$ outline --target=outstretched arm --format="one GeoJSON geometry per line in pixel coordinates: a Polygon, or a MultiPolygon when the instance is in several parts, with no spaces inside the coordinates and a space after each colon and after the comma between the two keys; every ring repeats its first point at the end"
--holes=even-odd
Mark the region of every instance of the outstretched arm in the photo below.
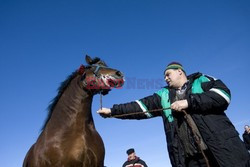
{"type": "Polygon", "coordinates": [[[154,95],[143,98],[144,99],[137,100],[133,102],[122,104],[115,104],[111,109],[107,108],[100,109],[97,111],[101,116],[106,117],[116,117],[122,119],[145,119],[161,115],[161,113],[159,112],[151,112],[149,111],[153,109],[157,109],[161,108],[160,99],[160,97],[156,94],[154,94],[154,95]]]}

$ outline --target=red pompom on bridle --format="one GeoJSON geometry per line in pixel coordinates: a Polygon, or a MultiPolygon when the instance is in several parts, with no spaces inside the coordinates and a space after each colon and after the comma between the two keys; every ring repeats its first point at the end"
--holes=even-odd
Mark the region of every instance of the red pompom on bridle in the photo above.
{"type": "Polygon", "coordinates": [[[85,66],[83,65],[81,65],[78,70],[78,74],[82,75],[83,74],[85,70],[85,66]]]}

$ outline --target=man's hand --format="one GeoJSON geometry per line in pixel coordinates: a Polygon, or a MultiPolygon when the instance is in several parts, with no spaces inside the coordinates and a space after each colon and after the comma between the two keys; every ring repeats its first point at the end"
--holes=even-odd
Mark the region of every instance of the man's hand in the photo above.
{"type": "Polygon", "coordinates": [[[99,114],[103,117],[106,118],[111,116],[111,109],[107,108],[103,108],[101,109],[100,109],[96,112],[99,114]]]}
{"type": "Polygon", "coordinates": [[[188,108],[188,104],[187,100],[178,100],[180,101],[175,101],[175,102],[171,104],[171,109],[178,111],[180,111],[184,110],[188,108]]]}

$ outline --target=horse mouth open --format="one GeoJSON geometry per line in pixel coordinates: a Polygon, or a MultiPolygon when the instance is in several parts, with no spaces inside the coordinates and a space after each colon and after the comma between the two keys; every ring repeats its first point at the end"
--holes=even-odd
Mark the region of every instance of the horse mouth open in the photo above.
{"type": "Polygon", "coordinates": [[[123,85],[125,81],[124,77],[117,77],[106,75],[107,76],[103,75],[100,77],[102,82],[100,89],[101,87],[102,91],[101,93],[104,95],[108,94],[109,91],[113,88],[122,88],[123,85]]]}
{"type": "Polygon", "coordinates": [[[102,82],[104,86],[104,89],[119,88],[121,88],[123,86],[124,82],[125,81],[123,77],[117,77],[106,75],[102,75],[101,78],[102,82]]]}

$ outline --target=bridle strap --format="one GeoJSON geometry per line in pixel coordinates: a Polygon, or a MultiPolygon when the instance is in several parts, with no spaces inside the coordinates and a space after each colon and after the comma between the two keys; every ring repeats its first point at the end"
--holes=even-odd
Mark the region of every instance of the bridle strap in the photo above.
{"type": "MultiPolygon", "coordinates": [[[[101,65],[95,64],[89,65],[91,67],[96,67],[94,71],[93,70],[94,76],[98,79],[100,79],[100,75],[98,73],[101,67],[102,68],[108,68],[108,67],[101,65]]],[[[91,90],[87,89],[86,86],[88,85],[86,81],[85,82],[85,77],[86,73],[85,70],[82,74],[81,81],[82,81],[84,86],[83,85],[83,89],[90,93],[91,93],[91,90]]],[[[100,94],[102,97],[101,92],[103,91],[100,91],[100,94]]],[[[101,107],[102,109],[102,104],[101,107]]]]}
{"type": "Polygon", "coordinates": [[[99,77],[98,76],[98,73],[101,67],[102,68],[109,68],[102,65],[94,64],[89,66],[93,66],[97,68],[92,72],[96,75],[95,76],[99,77]]]}
{"type": "Polygon", "coordinates": [[[99,72],[100,66],[98,65],[92,65],[96,67],[95,71],[93,72],[97,77],[98,73],[98,70],[99,72]]]}
{"type": "MultiPolygon", "coordinates": [[[[98,74],[100,67],[102,68],[106,68],[108,67],[92,64],[94,65],[90,65],[92,68],[92,66],[96,67],[94,71],[93,72],[96,78],[97,77],[98,79],[98,74]]],[[[85,87],[87,85],[86,82],[83,81],[85,78],[85,76],[86,72],[84,70],[84,74],[83,72],[81,80],[84,82],[85,87]]]]}

